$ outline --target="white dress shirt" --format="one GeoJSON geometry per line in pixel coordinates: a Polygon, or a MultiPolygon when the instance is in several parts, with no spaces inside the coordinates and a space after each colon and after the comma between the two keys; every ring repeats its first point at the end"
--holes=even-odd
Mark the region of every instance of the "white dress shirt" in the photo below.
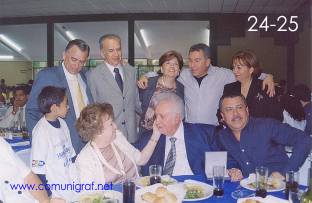
{"type": "Polygon", "coordinates": [[[77,96],[77,79],[79,84],[85,105],[89,104],[88,98],[86,92],[86,85],[84,81],[82,79],[80,75],[81,74],[74,75],[68,72],[63,63],[62,65],[69,88],[73,103],[76,116],[78,118],[80,114],[80,111],[78,105],[77,99],[75,99],[77,96]]]}
{"type": "MultiPolygon", "coordinates": [[[[193,173],[191,169],[187,158],[187,154],[185,145],[184,134],[184,130],[183,123],[181,122],[177,130],[173,136],[174,137],[176,138],[175,147],[176,145],[176,160],[172,175],[176,176],[181,175],[193,175],[193,173]]],[[[170,137],[172,136],[166,136],[165,156],[164,164],[163,169],[169,152],[171,148],[171,144],[170,137]]]]}
{"type": "Polygon", "coordinates": [[[20,127],[24,127],[26,126],[25,115],[25,104],[23,107],[19,107],[17,112],[13,115],[12,113],[13,109],[13,106],[10,106],[7,110],[5,114],[0,122],[0,128],[9,128],[14,127],[14,123],[18,121],[19,121],[19,117],[21,116],[22,124],[21,122],[20,127]]]}
{"type": "MultiPolygon", "coordinates": [[[[105,62],[106,65],[114,77],[115,79],[115,75],[114,68],[116,67],[112,66],[112,65],[105,62]]],[[[116,66],[117,69],[118,67],[119,71],[119,72],[123,81],[124,81],[123,70],[120,65],[116,66]]]]}

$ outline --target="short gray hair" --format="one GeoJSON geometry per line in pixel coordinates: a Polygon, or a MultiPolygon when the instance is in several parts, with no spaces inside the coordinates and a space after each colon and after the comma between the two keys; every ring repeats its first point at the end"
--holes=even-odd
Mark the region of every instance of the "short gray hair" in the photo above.
{"type": "Polygon", "coordinates": [[[102,50],[103,47],[102,42],[107,39],[115,39],[119,41],[121,44],[121,39],[118,35],[114,34],[108,34],[101,36],[99,40],[100,49],[102,50]]]}
{"type": "Polygon", "coordinates": [[[185,111],[184,103],[183,101],[177,94],[168,92],[165,92],[158,94],[156,98],[155,99],[155,103],[154,107],[156,108],[157,105],[161,102],[169,102],[173,104],[174,104],[174,108],[170,110],[172,111],[172,112],[180,114],[182,120],[184,119],[185,111]]]}

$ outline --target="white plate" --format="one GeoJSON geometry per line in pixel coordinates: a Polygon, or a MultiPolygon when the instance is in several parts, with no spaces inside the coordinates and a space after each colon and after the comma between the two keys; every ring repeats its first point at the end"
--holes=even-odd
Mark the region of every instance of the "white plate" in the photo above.
{"type": "MultiPolygon", "coordinates": [[[[148,186],[150,186],[149,183],[149,178],[151,177],[147,176],[142,176],[144,177],[139,177],[136,181],[136,186],[140,188],[148,186]]],[[[179,182],[175,179],[167,175],[163,175],[165,176],[161,176],[161,183],[164,185],[170,185],[178,183],[179,182]],[[169,182],[169,184],[164,184],[164,182],[162,181],[169,182]]]]}
{"type": "Polygon", "coordinates": [[[190,185],[194,185],[202,187],[204,191],[204,197],[200,198],[192,199],[183,199],[183,201],[198,201],[210,198],[213,194],[214,187],[208,184],[201,182],[193,180],[185,180],[184,182],[184,186],[186,184],[190,185]]]}
{"type": "Polygon", "coordinates": [[[82,194],[73,201],[71,202],[76,203],[77,201],[77,203],[81,200],[82,200],[83,197],[93,195],[99,194],[104,195],[104,196],[112,199],[116,199],[120,202],[123,202],[123,194],[120,192],[112,190],[105,190],[107,191],[96,192],[84,193],[82,194]]]}
{"type": "Polygon", "coordinates": [[[262,203],[288,203],[288,200],[284,200],[273,196],[272,195],[268,195],[268,196],[265,197],[267,198],[255,197],[241,198],[237,200],[237,203],[244,203],[244,201],[246,201],[248,199],[256,200],[261,202],[262,203]]]}
{"type": "Polygon", "coordinates": [[[183,183],[180,183],[172,185],[165,186],[159,183],[149,186],[143,187],[140,189],[136,190],[135,199],[135,203],[149,203],[146,201],[142,200],[141,196],[145,193],[148,192],[156,193],[155,192],[155,190],[159,187],[165,187],[177,197],[177,202],[181,203],[185,195],[185,192],[183,183]]]}
{"type": "MultiPolygon", "coordinates": [[[[249,190],[255,191],[257,189],[253,186],[249,184],[256,182],[255,181],[249,178],[246,178],[240,181],[240,185],[244,188],[248,189],[249,190]]],[[[285,189],[285,183],[286,182],[282,181],[280,186],[281,187],[277,188],[272,189],[274,188],[267,189],[267,192],[274,192],[281,191],[285,189]]]]}

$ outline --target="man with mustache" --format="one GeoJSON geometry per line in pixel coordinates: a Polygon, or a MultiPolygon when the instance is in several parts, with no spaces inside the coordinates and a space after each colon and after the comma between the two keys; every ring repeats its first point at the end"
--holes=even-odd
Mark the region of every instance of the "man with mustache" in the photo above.
{"type": "Polygon", "coordinates": [[[221,149],[228,151],[229,161],[233,161],[231,165],[233,168],[229,170],[229,174],[232,180],[239,180],[248,175],[255,172],[255,168],[259,166],[264,166],[269,168],[269,173],[272,173],[273,176],[282,178],[287,171],[298,171],[310,152],[312,141],[310,137],[302,131],[293,128],[276,120],[268,118],[256,118],[250,117],[244,96],[236,93],[225,95],[220,99],[219,106],[221,111],[221,115],[225,122],[227,127],[219,132],[218,141],[221,149]],[[283,146],[293,146],[293,151],[292,156],[288,158],[283,146]]]}

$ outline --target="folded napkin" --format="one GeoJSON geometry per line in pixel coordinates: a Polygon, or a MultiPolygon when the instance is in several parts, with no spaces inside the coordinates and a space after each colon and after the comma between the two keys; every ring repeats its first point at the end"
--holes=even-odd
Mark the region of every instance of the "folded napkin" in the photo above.
{"type": "Polygon", "coordinates": [[[23,141],[21,142],[11,143],[9,144],[13,147],[20,146],[25,146],[30,145],[30,141],[23,141]]]}
{"type": "Polygon", "coordinates": [[[241,198],[237,200],[237,203],[244,203],[244,201],[248,200],[246,199],[251,199],[259,201],[262,203],[288,203],[288,200],[282,199],[277,197],[271,196],[273,195],[270,195],[266,196],[266,198],[256,197],[241,198]]]}

